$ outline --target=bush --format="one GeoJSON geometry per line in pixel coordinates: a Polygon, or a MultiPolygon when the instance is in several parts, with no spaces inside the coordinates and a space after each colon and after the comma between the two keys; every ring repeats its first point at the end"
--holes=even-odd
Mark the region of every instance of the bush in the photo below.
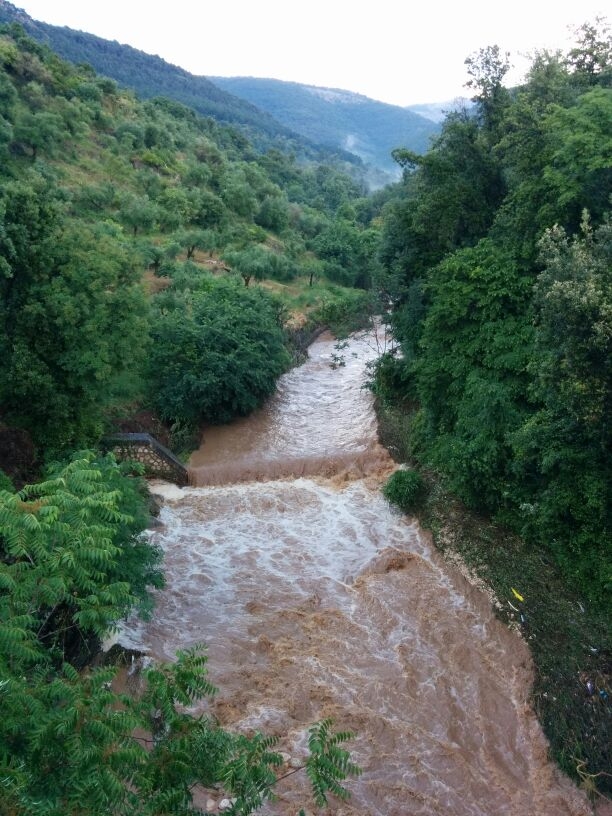
{"type": "Polygon", "coordinates": [[[169,290],[158,297],[152,334],[153,342],[150,358],[150,387],[153,404],[162,419],[178,427],[195,427],[203,423],[223,423],[252,411],[274,392],[278,378],[291,364],[282,324],[282,311],[275,300],[263,290],[247,288],[232,280],[215,280],[202,278],[200,290],[179,292],[169,290]]]}
{"type": "Polygon", "coordinates": [[[342,338],[347,336],[352,332],[362,329],[369,325],[372,314],[370,294],[362,290],[348,289],[339,289],[335,287],[328,291],[332,294],[316,309],[311,313],[311,322],[322,325],[327,325],[332,333],[337,337],[342,338]]]}
{"type": "Polygon", "coordinates": [[[398,470],[388,479],[382,490],[383,494],[388,501],[397,506],[403,511],[407,513],[414,513],[421,504],[425,494],[425,484],[420,474],[412,470],[398,470]]]}

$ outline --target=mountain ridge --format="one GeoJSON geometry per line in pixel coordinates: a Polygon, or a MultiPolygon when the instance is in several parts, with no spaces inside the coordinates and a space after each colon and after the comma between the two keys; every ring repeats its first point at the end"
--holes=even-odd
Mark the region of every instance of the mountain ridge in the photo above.
{"type": "Polygon", "coordinates": [[[34,39],[50,47],[62,57],[76,64],[87,63],[99,73],[111,78],[145,98],[165,96],[187,105],[199,113],[242,129],[253,144],[260,149],[283,147],[315,160],[347,162],[355,166],[369,165],[369,184],[375,188],[399,178],[401,171],[390,156],[395,147],[406,147],[416,152],[426,152],[431,137],[439,131],[439,124],[408,109],[391,105],[342,89],[322,88],[277,80],[248,80],[263,84],[263,91],[239,87],[232,78],[197,76],[162,59],[115,40],[107,40],[90,33],[37,21],[7,0],[0,0],[0,24],[18,23],[34,39]],[[270,83],[275,83],[277,101],[270,99],[270,83]]]}
{"type": "MultiPolygon", "coordinates": [[[[205,77],[192,74],[179,66],[174,65],[155,55],[148,54],[129,45],[64,26],[56,26],[35,20],[24,11],[6,0],[0,0],[0,24],[18,23],[35,40],[49,47],[63,58],[75,64],[87,63],[98,73],[115,80],[122,86],[131,89],[144,99],[165,96],[189,106],[202,115],[210,116],[220,122],[241,128],[255,145],[263,148],[284,146],[310,157],[316,156],[321,146],[282,125],[269,114],[240,98],[228,93],[205,77]]],[[[349,152],[336,149],[334,159],[360,165],[359,160],[349,152]]]]}
{"type": "Polygon", "coordinates": [[[364,95],[341,89],[268,78],[248,77],[225,77],[211,76],[210,80],[219,87],[250,102],[270,114],[284,125],[303,134],[314,141],[353,152],[365,162],[381,169],[395,179],[401,174],[391,156],[391,151],[400,146],[421,153],[428,149],[430,141],[439,131],[440,124],[409,109],[372,99],[364,95]]]}

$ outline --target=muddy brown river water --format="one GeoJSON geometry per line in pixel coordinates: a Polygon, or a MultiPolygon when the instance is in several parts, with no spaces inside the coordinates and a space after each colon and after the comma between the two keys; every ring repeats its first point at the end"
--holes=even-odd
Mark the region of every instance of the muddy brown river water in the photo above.
{"type": "MultiPolygon", "coordinates": [[[[147,624],[132,620],[120,638],[123,644],[169,660],[178,649],[204,641],[208,645],[210,678],[220,689],[212,708],[226,726],[242,730],[261,730],[281,736],[279,749],[297,758],[304,756],[307,725],[331,715],[337,727],[356,732],[350,748],[364,775],[348,782],[352,795],[348,803],[335,802],[326,812],[346,816],[586,816],[593,811],[585,798],[547,759],[547,744],[528,700],[532,674],[529,651],[521,637],[496,620],[488,597],[442,560],[416,522],[391,509],[380,494],[380,485],[395,466],[377,442],[371,395],[363,387],[365,363],[376,355],[371,340],[353,339],[346,349],[337,349],[332,338],[323,336],[311,346],[309,360],[283,377],[276,396],[256,415],[205,433],[203,446],[191,457],[192,477],[197,487],[182,489],[160,483],[153,488],[165,497],[160,529],[154,533],[164,548],[168,587],[158,594],[154,619],[147,624]]],[[[305,780],[298,773],[279,785],[279,801],[265,806],[263,813],[294,815],[307,803],[305,780]]]]}

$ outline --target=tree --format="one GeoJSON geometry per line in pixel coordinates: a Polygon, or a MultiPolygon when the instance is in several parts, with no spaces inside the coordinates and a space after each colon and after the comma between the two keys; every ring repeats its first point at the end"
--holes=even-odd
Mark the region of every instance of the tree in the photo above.
{"type": "Polygon", "coordinates": [[[210,229],[206,230],[200,229],[193,229],[191,230],[185,230],[179,233],[176,238],[180,245],[185,248],[187,260],[193,259],[195,251],[199,250],[211,253],[214,250],[218,248],[219,242],[219,237],[217,233],[210,229]]]}
{"type": "Polygon", "coordinates": [[[224,204],[231,210],[239,216],[248,219],[252,218],[257,209],[257,200],[251,187],[247,180],[243,171],[234,171],[226,174],[222,185],[221,196],[224,204]]]}
{"type": "Polygon", "coordinates": [[[181,244],[177,241],[173,241],[163,244],[151,243],[147,241],[142,241],[137,244],[137,249],[142,258],[145,265],[157,276],[162,276],[173,269],[174,262],[181,249],[181,244]]]}
{"type": "Polygon", "coordinates": [[[224,253],[223,257],[232,270],[236,271],[243,279],[245,287],[248,287],[251,280],[254,279],[259,281],[270,277],[274,277],[273,271],[278,265],[277,257],[270,251],[260,246],[253,246],[249,248],[241,251],[228,251],[224,253]]]}
{"type": "Polygon", "coordinates": [[[53,468],[44,482],[24,487],[20,492],[0,493],[0,579],[5,590],[0,597],[1,617],[5,627],[9,621],[23,620],[23,629],[11,639],[4,630],[3,652],[8,666],[28,666],[32,656],[36,659],[43,646],[50,660],[58,665],[63,661],[79,664],[91,657],[87,650],[92,638],[103,638],[116,622],[135,606],[147,607],[149,586],[162,587],[163,581],[159,568],[162,553],[139,536],[148,521],[144,505],[145,486],[126,476],[127,468],[116,464],[112,457],[98,458],[92,453],[76,454],[69,464],[53,468]]]}
{"type": "Polygon", "coordinates": [[[551,54],[545,52],[536,54],[525,85],[516,90],[512,105],[507,114],[505,130],[496,147],[496,151],[501,161],[508,192],[496,214],[492,232],[496,238],[513,247],[517,257],[529,268],[537,263],[537,241],[544,229],[559,220],[564,220],[560,210],[558,190],[553,190],[549,178],[552,161],[552,140],[556,138],[556,127],[551,125],[551,112],[568,109],[574,102],[577,93],[571,86],[561,53],[551,54]]]}
{"type": "Polygon", "coordinates": [[[357,276],[357,266],[360,249],[360,233],[352,223],[342,219],[332,221],[312,240],[311,245],[319,257],[326,261],[326,274],[331,280],[349,286],[354,284],[357,276]]]}
{"type": "Polygon", "coordinates": [[[568,109],[556,108],[552,110],[546,124],[549,133],[550,151],[550,161],[544,172],[544,179],[549,184],[551,198],[557,202],[557,210],[566,228],[573,232],[579,230],[582,208],[588,209],[594,221],[598,223],[610,205],[610,196],[612,192],[612,88],[595,87],[580,96],[574,105],[568,109]]]}
{"type": "Polygon", "coordinates": [[[129,194],[124,197],[119,210],[119,221],[132,230],[133,237],[141,231],[148,231],[153,227],[158,218],[159,214],[158,208],[150,200],[147,195],[139,196],[129,194]]]}
{"type": "Polygon", "coordinates": [[[17,92],[13,84],[5,73],[0,73],[0,114],[8,119],[12,121],[14,112],[18,98],[17,92]]]}
{"type": "Polygon", "coordinates": [[[64,126],[61,117],[54,113],[43,111],[33,113],[25,112],[18,117],[14,126],[13,137],[15,142],[28,148],[31,152],[32,161],[36,160],[41,151],[52,154],[57,144],[65,135],[64,126]]]}
{"type": "Polygon", "coordinates": [[[533,281],[522,273],[511,256],[487,238],[474,247],[458,251],[444,260],[433,270],[425,285],[429,306],[425,317],[417,355],[412,367],[421,414],[418,438],[422,453],[448,474],[454,490],[473,508],[495,510],[501,506],[511,474],[511,450],[507,435],[520,426],[524,418],[528,381],[526,375],[532,332],[527,310],[533,281]]]}
{"type": "Polygon", "coordinates": [[[506,111],[510,101],[509,93],[502,83],[504,78],[510,69],[509,52],[501,53],[498,44],[484,48],[466,58],[464,62],[470,79],[466,82],[466,87],[473,89],[476,93],[472,98],[478,107],[484,130],[488,136],[491,144],[497,141],[506,111]]]}
{"type": "Polygon", "coordinates": [[[414,170],[405,178],[402,198],[388,207],[388,217],[382,241],[382,261],[389,272],[402,271],[407,283],[412,279],[421,277],[448,253],[465,246],[471,246],[486,235],[505,192],[505,187],[501,168],[482,133],[478,120],[464,110],[447,116],[441,133],[425,156],[418,156],[408,151],[396,151],[395,155],[403,165],[414,170]]]}
{"type": "Polygon", "coordinates": [[[197,194],[193,194],[181,187],[167,187],[156,200],[156,205],[158,209],[158,217],[162,231],[172,231],[176,230],[192,221],[201,203],[197,194]]]}
{"type": "Polygon", "coordinates": [[[256,224],[280,234],[286,228],[289,222],[288,206],[288,202],[286,198],[278,194],[274,195],[266,195],[261,204],[254,218],[256,224]]]}
{"type": "Polygon", "coordinates": [[[212,229],[218,227],[223,223],[226,212],[225,204],[217,195],[207,190],[203,190],[199,192],[199,199],[196,213],[194,217],[194,222],[199,226],[206,229],[212,229]]]}
{"type": "Polygon", "coordinates": [[[597,85],[609,88],[612,82],[612,38],[609,27],[605,23],[604,19],[597,17],[593,23],[585,23],[576,30],[577,43],[567,56],[566,63],[576,84],[587,87],[597,85]]]}
{"type": "Polygon", "coordinates": [[[593,232],[585,216],[582,226],[582,235],[570,241],[563,230],[557,226],[546,232],[539,245],[544,268],[537,281],[536,298],[535,352],[530,368],[533,377],[532,398],[539,403],[538,409],[513,437],[517,471],[523,483],[531,487],[529,495],[524,494],[527,510],[522,516],[523,532],[553,551],[560,565],[588,598],[610,602],[612,579],[610,568],[611,539],[608,490],[611,482],[610,453],[612,445],[612,225],[609,220],[593,232]]]}
{"type": "Polygon", "coordinates": [[[280,308],[268,294],[260,289],[252,290],[238,285],[232,280],[203,276],[197,289],[176,290],[172,288],[156,297],[156,311],[152,330],[153,344],[150,356],[151,397],[160,415],[166,420],[196,426],[202,422],[226,422],[235,416],[248,414],[274,391],[277,379],[289,364],[289,356],[285,347],[280,308]]]}
{"type": "Polygon", "coordinates": [[[12,182],[4,186],[0,199],[0,404],[5,418],[20,427],[24,427],[47,453],[96,441],[101,433],[102,413],[117,376],[137,369],[141,362],[147,335],[146,309],[138,272],[116,228],[66,224],[55,191],[43,180],[35,177],[31,184],[12,182]]]}

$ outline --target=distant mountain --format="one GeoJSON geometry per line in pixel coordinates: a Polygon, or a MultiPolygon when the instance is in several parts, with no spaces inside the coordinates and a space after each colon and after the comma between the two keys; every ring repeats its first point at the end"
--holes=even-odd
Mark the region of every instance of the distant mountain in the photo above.
{"type": "MultiPolygon", "coordinates": [[[[257,147],[285,144],[300,154],[304,153],[320,161],[327,157],[320,155],[320,147],[276,120],[268,113],[220,88],[204,77],[194,75],[161,59],[115,41],[106,40],[88,33],[35,21],[23,10],[4,0],[0,0],[0,24],[19,23],[30,37],[48,46],[62,57],[76,64],[89,64],[99,73],[115,80],[124,87],[132,89],[142,98],[165,96],[187,105],[203,115],[210,116],[221,122],[236,125],[245,131],[257,147]]],[[[351,152],[335,149],[335,158],[355,163],[355,157],[351,152]]]]}
{"type": "Polygon", "coordinates": [[[264,79],[249,77],[209,77],[216,85],[266,111],[287,127],[317,142],[351,151],[365,161],[397,177],[400,171],[391,157],[391,151],[398,147],[405,147],[418,152],[426,152],[431,138],[441,130],[438,123],[409,109],[380,102],[352,92],[272,79],[264,79]]]}
{"type": "Polygon", "coordinates": [[[462,97],[457,97],[454,99],[439,103],[426,103],[407,106],[405,110],[411,111],[437,123],[441,123],[449,112],[455,111],[465,107],[471,107],[472,103],[469,99],[462,97]]]}

